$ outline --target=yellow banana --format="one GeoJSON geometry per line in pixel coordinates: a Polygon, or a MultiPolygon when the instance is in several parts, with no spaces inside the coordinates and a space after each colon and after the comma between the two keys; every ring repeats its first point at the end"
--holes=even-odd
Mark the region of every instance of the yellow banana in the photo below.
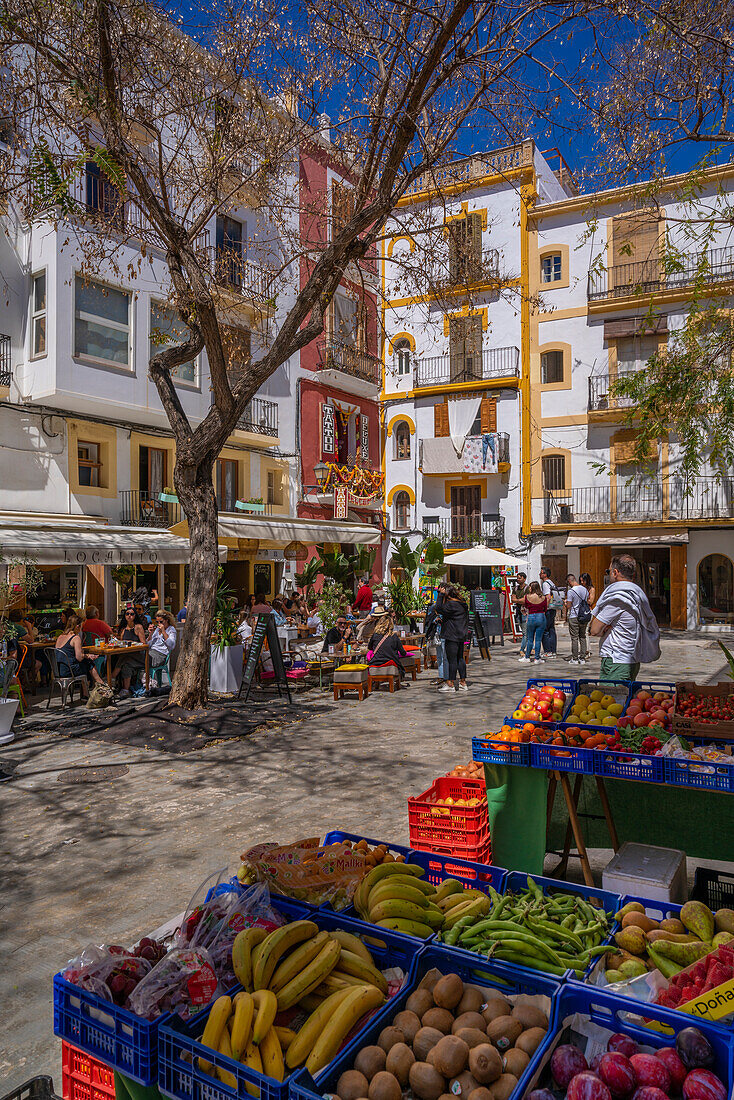
{"type": "Polygon", "coordinates": [[[272,1026],[278,1010],[278,999],[272,991],[265,989],[261,989],[252,994],[253,1005],[257,1010],[257,1015],[254,1022],[252,1033],[252,1041],[255,1046],[259,1045],[272,1026]]]}
{"type": "MultiPolygon", "coordinates": [[[[219,1053],[231,1059],[233,1058],[233,1054],[230,1043],[230,1037],[227,1027],[225,1027],[220,1038],[219,1047],[219,1053]]],[[[216,1066],[216,1073],[219,1079],[228,1086],[236,1090],[237,1088],[237,1079],[230,1072],[218,1066],[216,1066]]]]}
{"type": "Polygon", "coordinates": [[[410,919],[393,917],[380,920],[376,922],[378,926],[391,930],[402,932],[423,939],[428,939],[434,934],[434,930],[427,924],[410,919]]]}
{"type": "Polygon", "coordinates": [[[286,985],[318,955],[329,939],[329,932],[322,931],[311,939],[301,944],[291,952],[277,967],[269,984],[269,988],[276,993],[286,985]]]}
{"type": "Polygon", "coordinates": [[[232,950],[232,962],[235,976],[245,990],[252,991],[252,951],[254,947],[262,943],[268,935],[267,929],[256,926],[251,926],[238,933],[233,943],[232,950]]]}
{"type": "Polygon", "coordinates": [[[309,963],[299,975],[278,992],[277,997],[278,1011],[291,1007],[302,998],[316,989],[337,965],[341,952],[341,947],[339,943],[333,940],[329,940],[317,957],[309,963]]]}
{"type": "Polygon", "coordinates": [[[294,1069],[303,1064],[309,1055],[323,1028],[331,1015],[352,990],[353,987],[346,987],[323,1000],[309,1016],[300,1029],[286,1051],[285,1061],[288,1069],[294,1069]]]}
{"type": "Polygon", "coordinates": [[[432,883],[428,882],[421,878],[413,877],[409,880],[412,888],[418,889],[426,895],[431,901],[435,901],[436,888],[432,883]]]}
{"type": "Polygon", "coordinates": [[[306,1061],[306,1067],[312,1076],[316,1076],[320,1071],[332,1061],[345,1037],[362,1016],[384,1003],[385,998],[381,991],[369,984],[349,991],[346,997],[331,1015],[313,1047],[306,1061]]]}
{"type": "Polygon", "coordinates": [[[261,945],[256,960],[253,960],[253,986],[254,990],[268,989],[272,976],[281,957],[288,951],[303,941],[317,935],[319,929],[313,921],[301,920],[289,924],[276,929],[268,935],[261,945]]]}
{"type": "Polygon", "coordinates": [[[249,992],[241,991],[235,995],[233,1003],[234,1013],[231,1028],[231,1040],[232,1056],[239,1061],[250,1042],[252,1024],[255,1006],[253,997],[249,992]]]}
{"type": "Polygon", "coordinates": [[[422,922],[428,924],[436,930],[440,930],[443,926],[445,917],[439,908],[430,904],[423,912],[422,922]]]}
{"type": "MultiPolygon", "coordinates": [[[[244,1056],[243,1063],[248,1068],[258,1073],[263,1074],[263,1066],[259,1048],[251,1042],[248,1046],[244,1056]]],[[[260,1097],[260,1089],[254,1083],[246,1082],[246,1088],[248,1093],[253,1097],[260,1097]]]]}
{"type": "Polygon", "coordinates": [[[363,888],[361,895],[363,903],[373,886],[384,878],[397,875],[401,876],[422,878],[424,874],[424,869],[415,864],[401,863],[383,863],[371,869],[362,881],[363,888]]]}
{"type": "Polygon", "coordinates": [[[424,920],[424,908],[415,905],[411,902],[397,899],[383,901],[375,906],[371,906],[369,912],[370,920],[375,923],[385,918],[395,917],[414,920],[424,923],[428,923],[424,920]]]}
{"type": "Polygon", "coordinates": [[[323,1003],[324,997],[314,991],[314,992],[303,997],[299,1000],[298,1004],[303,1010],[309,1014],[313,1013],[323,1003]]]}
{"type": "Polygon", "coordinates": [[[459,893],[463,891],[463,887],[462,883],[452,877],[448,877],[440,883],[436,890],[436,894],[433,900],[437,902],[452,895],[459,893]]]}
{"type": "Polygon", "coordinates": [[[395,878],[390,878],[380,881],[369,894],[367,907],[369,911],[381,902],[392,899],[399,899],[409,901],[420,907],[427,907],[429,903],[427,895],[411,886],[413,879],[407,880],[403,882],[395,878]]]}
{"type": "Polygon", "coordinates": [[[273,1027],[271,1027],[264,1036],[260,1045],[260,1050],[264,1075],[279,1081],[284,1081],[284,1063],[283,1054],[279,1040],[273,1027]]]}
{"type": "Polygon", "coordinates": [[[372,963],[367,963],[360,957],[348,950],[342,949],[338,965],[339,969],[348,975],[352,975],[366,983],[374,985],[384,993],[387,993],[388,985],[386,980],[378,968],[372,963]]]}
{"type": "Polygon", "coordinates": [[[447,912],[459,905],[463,905],[466,901],[480,899],[485,896],[480,891],[472,889],[468,889],[456,894],[450,895],[436,902],[437,906],[444,912],[447,912]]]}
{"type": "MultiPolygon", "coordinates": [[[[232,1010],[232,999],[228,996],[220,996],[213,1003],[201,1038],[199,1042],[213,1050],[218,1051],[222,1033],[226,1028],[232,1010]]],[[[199,1066],[205,1073],[212,1073],[212,1064],[204,1059],[199,1058],[199,1066]]]]}
{"type": "Polygon", "coordinates": [[[491,908],[491,901],[489,897],[482,897],[484,898],[475,899],[453,909],[444,915],[443,929],[447,930],[454,926],[463,916],[484,916],[488,914],[491,908]]]}
{"type": "Polygon", "coordinates": [[[360,956],[369,964],[374,965],[373,958],[365,944],[355,935],[342,929],[334,929],[328,934],[334,939],[341,944],[342,948],[360,956]]]}
{"type": "Polygon", "coordinates": [[[296,1037],[296,1032],[287,1027],[275,1026],[274,1030],[280,1044],[282,1051],[286,1051],[292,1042],[296,1037]]]}
{"type": "Polygon", "coordinates": [[[341,989],[352,988],[358,985],[364,984],[364,982],[351,976],[345,975],[338,976],[333,970],[314,991],[319,996],[326,997],[341,989]]]}

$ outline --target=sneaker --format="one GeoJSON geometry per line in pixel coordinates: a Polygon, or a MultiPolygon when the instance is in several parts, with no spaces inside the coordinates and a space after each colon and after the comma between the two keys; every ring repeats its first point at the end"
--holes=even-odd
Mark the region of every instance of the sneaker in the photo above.
{"type": "Polygon", "coordinates": [[[437,688],[439,693],[456,693],[453,685],[448,683],[444,683],[441,687],[437,688]]]}
{"type": "Polygon", "coordinates": [[[571,665],[580,665],[584,662],[583,661],[571,658],[570,658],[568,662],[571,665]]]}
{"type": "Polygon", "coordinates": [[[546,659],[545,657],[538,657],[533,659],[530,663],[545,663],[546,659]]]}
{"type": "Polygon", "coordinates": [[[118,699],[122,700],[131,697],[131,690],[123,688],[119,693],[118,699]]]}
{"type": "Polygon", "coordinates": [[[519,658],[518,663],[525,664],[531,663],[530,659],[525,656],[523,656],[519,658]]]}
{"type": "Polygon", "coordinates": [[[460,683],[457,690],[461,692],[467,692],[469,691],[469,687],[466,683],[462,684],[460,683]]]}

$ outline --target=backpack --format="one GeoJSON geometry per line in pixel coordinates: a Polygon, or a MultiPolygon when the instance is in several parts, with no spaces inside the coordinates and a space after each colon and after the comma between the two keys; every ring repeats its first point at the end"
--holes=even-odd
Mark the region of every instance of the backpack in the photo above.
{"type": "Polygon", "coordinates": [[[557,611],[563,607],[563,601],[559,591],[555,585],[551,580],[551,595],[549,608],[557,611]]]}
{"type": "Polygon", "coordinates": [[[582,624],[590,622],[592,614],[587,598],[581,598],[579,604],[577,614],[577,621],[582,624]]]}

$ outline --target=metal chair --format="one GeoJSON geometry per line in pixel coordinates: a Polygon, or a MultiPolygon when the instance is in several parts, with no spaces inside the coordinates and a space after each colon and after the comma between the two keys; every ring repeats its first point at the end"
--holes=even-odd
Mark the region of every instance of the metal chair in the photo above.
{"type": "Polygon", "coordinates": [[[172,679],[170,671],[170,653],[169,653],[163,663],[155,666],[151,666],[149,680],[155,677],[158,688],[162,688],[163,672],[165,672],[168,678],[170,687],[172,684],[172,679]]]}
{"type": "Polygon", "coordinates": [[[27,644],[20,642],[16,643],[20,656],[20,660],[17,664],[15,672],[6,688],[6,696],[12,694],[18,696],[20,708],[21,717],[25,717],[26,702],[21,683],[20,676],[29,650],[27,644]]]}
{"type": "Polygon", "coordinates": [[[66,706],[67,693],[70,701],[73,701],[73,691],[75,686],[79,686],[80,694],[80,699],[83,698],[83,686],[89,687],[86,675],[70,676],[62,676],[59,672],[56,648],[49,647],[44,650],[48,658],[51,669],[51,681],[47,703],[47,708],[49,710],[54,688],[58,687],[61,693],[61,702],[62,708],[66,706]]]}
{"type": "Polygon", "coordinates": [[[14,658],[2,658],[0,661],[0,698],[6,698],[11,684],[16,674],[18,663],[14,658]]]}

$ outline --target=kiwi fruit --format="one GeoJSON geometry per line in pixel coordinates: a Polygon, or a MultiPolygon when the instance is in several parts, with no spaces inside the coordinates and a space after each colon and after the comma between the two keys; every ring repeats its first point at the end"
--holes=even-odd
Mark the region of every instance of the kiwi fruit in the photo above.
{"type": "Polygon", "coordinates": [[[465,1098],[475,1089],[479,1087],[479,1083],[467,1069],[461,1074],[450,1081],[450,1091],[456,1096],[461,1096],[465,1098]]]}
{"type": "Polygon", "coordinates": [[[369,1085],[368,1096],[369,1100],[401,1100],[402,1096],[402,1090],[398,1081],[392,1074],[385,1071],[381,1071],[375,1075],[369,1085]]]}
{"type": "Polygon", "coordinates": [[[496,1048],[489,1043],[485,1043],[472,1049],[469,1054],[469,1066],[472,1076],[482,1085],[490,1084],[499,1078],[503,1071],[502,1059],[496,1048]]]}
{"type": "MultiPolygon", "coordinates": [[[[354,1068],[366,1077],[369,1082],[378,1072],[385,1070],[386,1060],[386,1051],[381,1047],[373,1045],[362,1048],[358,1053],[354,1061],[354,1068]]],[[[365,1093],[361,1093],[363,1098],[365,1093]]]]}
{"type": "Polygon", "coordinates": [[[476,1089],[469,1095],[468,1100],[493,1100],[492,1092],[487,1087],[480,1087],[476,1089]]]}
{"type": "Polygon", "coordinates": [[[546,1029],[538,1027],[529,1029],[521,1034],[515,1043],[516,1048],[525,1053],[531,1057],[544,1039],[546,1034],[546,1029]]]}
{"type": "Polygon", "coordinates": [[[360,1098],[367,1097],[367,1091],[369,1087],[369,1083],[367,1077],[362,1073],[354,1069],[342,1072],[337,1084],[337,1090],[338,1094],[342,1100],[360,1100],[360,1098]]]}
{"type": "Polygon", "coordinates": [[[409,1046],[403,1043],[398,1043],[391,1047],[386,1060],[386,1071],[394,1076],[398,1081],[403,1089],[408,1083],[410,1067],[417,1061],[414,1054],[409,1046]]]}
{"type": "Polygon", "coordinates": [[[487,1042],[487,1036],[485,1031],[473,1028],[463,1028],[456,1032],[456,1035],[464,1041],[470,1049],[487,1042]]]}
{"type": "Polygon", "coordinates": [[[405,1010],[397,1014],[393,1021],[393,1026],[399,1028],[405,1036],[405,1041],[410,1046],[421,1027],[421,1019],[413,1012],[405,1010]]]}
{"type": "Polygon", "coordinates": [[[487,1027],[487,1037],[501,1051],[513,1046],[524,1030],[521,1022],[509,1016],[496,1017],[487,1027]]]}
{"type": "Polygon", "coordinates": [[[464,992],[464,986],[460,977],[456,973],[451,973],[439,979],[433,990],[433,998],[435,1005],[441,1008],[450,1010],[455,1009],[461,1000],[464,992]]]}
{"type": "Polygon", "coordinates": [[[464,993],[456,1009],[457,1016],[467,1012],[480,1012],[485,1002],[485,997],[483,992],[475,986],[464,984],[464,993]]]}
{"type": "Polygon", "coordinates": [[[426,1062],[429,1051],[443,1038],[443,1033],[434,1028],[428,1027],[422,1027],[416,1035],[413,1041],[413,1050],[418,1062],[426,1062]]]}
{"type": "Polygon", "coordinates": [[[517,1004],[513,1008],[510,1014],[512,1018],[520,1021],[525,1029],[540,1027],[547,1029],[548,1025],[548,1017],[542,1010],[531,1004],[517,1004]]]}
{"type": "Polygon", "coordinates": [[[432,1064],[445,1078],[452,1078],[457,1076],[466,1068],[469,1057],[469,1047],[457,1035],[445,1035],[432,1050],[432,1064]]]}
{"type": "Polygon", "coordinates": [[[442,976],[438,971],[433,971],[426,975],[421,982],[420,987],[421,989],[425,989],[432,993],[436,985],[442,976]]]}
{"type": "Polygon", "coordinates": [[[420,1018],[431,1008],[434,1007],[433,997],[429,989],[420,988],[411,994],[406,1003],[405,1010],[415,1014],[420,1018]]]}
{"type": "Polygon", "coordinates": [[[503,1071],[513,1075],[519,1079],[530,1061],[529,1055],[516,1047],[508,1050],[503,1059],[503,1071]]]}
{"type": "Polygon", "coordinates": [[[378,1038],[378,1045],[387,1053],[396,1043],[405,1043],[405,1035],[400,1029],[394,1026],[388,1026],[382,1030],[378,1038]]]}
{"type": "Polygon", "coordinates": [[[432,1066],[424,1062],[415,1062],[409,1069],[409,1084],[412,1091],[419,1100],[438,1100],[445,1090],[446,1082],[440,1073],[432,1066]]]}
{"type": "Polygon", "coordinates": [[[437,1007],[433,1007],[424,1014],[421,1021],[423,1027],[430,1027],[438,1030],[444,1034],[451,1033],[454,1021],[454,1017],[448,1009],[437,1007]]]}
{"type": "Polygon", "coordinates": [[[482,1031],[486,1031],[486,1022],[481,1014],[473,1011],[469,1011],[457,1016],[452,1026],[452,1031],[455,1034],[463,1028],[474,1028],[482,1031]]]}
{"type": "Polygon", "coordinates": [[[492,994],[485,1007],[481,1012],[487,1025],[488,1025],[495,1019],[502,1016],[510,1014],[512,1008],[511,1004],[498,994],[492,994]]]}
{"type": "Polygon", "coordinates": [[[508,1100],[518,1083],[518,1079],[514,1075],[504,1072],[498,1080],[493,1083],[491,1091],[494,1100],[508,1100]]]}

